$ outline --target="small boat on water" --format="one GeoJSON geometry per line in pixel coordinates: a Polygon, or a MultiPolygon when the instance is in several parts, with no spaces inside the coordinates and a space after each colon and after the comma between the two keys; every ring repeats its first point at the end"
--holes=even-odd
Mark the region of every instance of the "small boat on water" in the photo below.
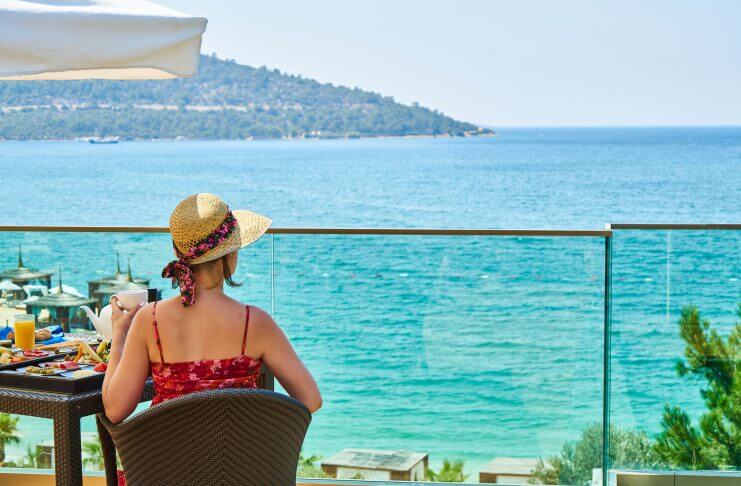
{"type": "Polygon", "coordinates": [[[88,138],[88,142],[92,144],[115,144],[119,142],[119,137],[116,136],[112,137],[99,137],[95,136],[97,137],[92,137],[88,138]]]}

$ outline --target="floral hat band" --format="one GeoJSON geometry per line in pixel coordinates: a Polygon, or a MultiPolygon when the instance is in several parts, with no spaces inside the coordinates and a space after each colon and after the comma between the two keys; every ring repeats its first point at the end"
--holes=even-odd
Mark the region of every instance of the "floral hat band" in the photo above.
{"type": "Polygon", "coordinates": [[[211,233],[206,237],[189,248],[187,252],[183,253],[174,245],[175,251],[178,259],[172,261],[166,265],[162,272],[162,277],[172,279],[173,289],[179,286],[183,306],[187,307],[193,304],[195,300],[195,277],[190,262],[204,255],[218,246],[229,238],[234,232],[238,225],[238,223],[231,210],[228,210],[224,221],[211,233]]]}

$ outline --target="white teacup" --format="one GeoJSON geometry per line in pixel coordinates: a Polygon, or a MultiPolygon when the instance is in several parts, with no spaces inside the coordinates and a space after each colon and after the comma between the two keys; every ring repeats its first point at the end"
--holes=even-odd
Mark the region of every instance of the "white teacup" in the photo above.
{"type": "Polygon", "coordinates": [[[125,290],[115,294],[118,302],[123,309],[128,311],[132,310],[141,303],[147,303],[148,297],[148,293],[147,289],[143,289],[139,290],[125,290]]]}

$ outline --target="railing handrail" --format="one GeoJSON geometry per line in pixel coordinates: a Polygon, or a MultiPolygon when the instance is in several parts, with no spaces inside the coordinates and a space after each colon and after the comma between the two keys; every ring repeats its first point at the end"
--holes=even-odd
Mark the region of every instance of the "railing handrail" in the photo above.
{"type": "MultiPolygon", "coordinates": [[[[611,237],[611,230],[533,229],[445,229],[415,228],[289,228],[268,228],[268,234],[306,234],[351,235],[419,235],[442,236],[547,236],[555,237],[563,236],[580,237],[611,237]]],[[[6,225],[0,227],[0,232],[68,232],[89,233],[93,232],[112,233],[168,233],[170,228],[164,227],[110,226],[60,226],[6,225]]]]}
{"type": "MultiPolygon", "coordinates": [[[[663,223],[614,223],[605,225],[605,229],[557,229],[473,228],[469,229],[455,228],[390,228],[290,227],[276,227],[267,229],[269,234],[307,234],[348,235],[417,235],[440,236],[522,236],[545,237],[611,237],[614,230],[741,230],[741,224],[731,223],[705,224],[663,223]]],[[[168,233],[170,228],[151,226],[72,226],[50,225],[0,225],[0,232],[33,232],[118,233],[168,233]]]]}
{"type": "Polygon", "coordinates": [[[615,223],[606,225],[606,229],[611,230],[741,230],[741,224],[729,223],[693,224],[675,223],[615,223]]]}

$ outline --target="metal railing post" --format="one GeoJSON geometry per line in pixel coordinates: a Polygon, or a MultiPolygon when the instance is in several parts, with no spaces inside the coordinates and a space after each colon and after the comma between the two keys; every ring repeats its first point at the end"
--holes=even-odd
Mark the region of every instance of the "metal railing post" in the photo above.
{"type": "Polygon", "coordinates": [[[271,281],[271,315],[275,317],[275,234],[271,234],[271,265],[270,263],[271,275],[270,277],[271,281]]]}
{"type": "Polygon", "coordinates": [[[611,227],[608,223],[605,229],[610,233],[605,236],[604,271],[604,305],[603,328],[603,382],[602,427],[603,432],[602,455],[602,485],[607,486],[608,482],[608,471],[610,467],[610,389],[611,385],[610,381],[611,361],[611,311],[612,289],[612,234],[611,227]]]}

